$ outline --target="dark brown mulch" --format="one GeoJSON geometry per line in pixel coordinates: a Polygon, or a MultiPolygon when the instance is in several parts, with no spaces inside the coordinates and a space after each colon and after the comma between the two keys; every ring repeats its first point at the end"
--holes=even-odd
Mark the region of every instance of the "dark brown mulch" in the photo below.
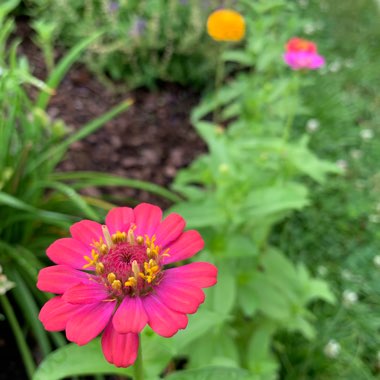
{"type": "MultiPolygon", "coordinates": [[[[60,170],[68,171],[81,170],[101,171],[135,179],[147,181],[163,186],[168,187],[179,169],[188,165],[201,153],[205,151],[205,146],[191,125],[189,119],[190,112],[199,100],[199,95],[193,91],[173,84],[162,84],[157,92],[140,89],[117,96],[109,90],[81,65],[75,65],[60,85],[56,95],[51,100],[48,111],[52,117],[62,119],[70,126],[76,129],[110,109],[126,98],[132,98],[135,102],[128,110],[108,123],[94,134],[72,145],[65,161],[60,166],[60,170]]],[[[86,193],[95,196],[114,196],[119,204],[144,201],[156,203],[164,207],[170,204],[161,198],[143,191],[123,188],[110,188],[106,189],[88,189],[86,193]]],[[[19,51],[28,57],[35,76],[43,79],[45,75],[44,63],[41,54],[28,37],[31,32],[25,23],[19,23],[18,34],[24,39],[19,51]]]]}

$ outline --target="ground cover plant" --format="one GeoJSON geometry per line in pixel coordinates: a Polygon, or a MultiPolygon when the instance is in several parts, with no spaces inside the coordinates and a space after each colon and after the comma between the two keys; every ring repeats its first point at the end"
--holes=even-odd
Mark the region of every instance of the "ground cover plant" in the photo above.
{"type": "MultiPolygon", "coordinates": [[[[30,20],[36,32],[35,42],[42,50],[50,77],[44,82],[32,76],[25,59],[16,56],[16,44],[6,51],[10,33],[4,33],[1,67],[5,69],[2,80],[4,92],[16,95],[2,98],[3,111],[2,142],[7,137],[3,163],[1,253],[2,310],[13,329],[30,379],[59,379],[74,376],[122,376],[135,379],[223,379],[376,378],[378,371],[378,301],[376,277],[379,264],[378,240],[376,120],[376,68],[367,62],[378,57],[369,40],[356,53],[345,39],[331,37],[341,14],[354,14],[375,21],[376,4],[365,0],[351,6],[333,7],[331,2],[247,1],[243,0],[203,9],[199,29],[205,38],[197,46],[210,70],[200,103],[191,111],[191,122],[207,146],[205,152],[177,173],[169,190],[144,182],[93,172],[54,172],[69,146],[130,105],[125,102],[71,135],[63,122],[51,119],[45,109],[61,78],[74,61],[107,33],[101,27],[99,33],[83,40],[85,28],[73,39],[79,43],[60,62],[53,58],[53,27],[44,29],[44,21],[30,20]],[[80,194],[85,187],[111,184],[140,187],[166,199],[166,220],[158,207],[135,200],[121,199],[120,208],[103,199],[80,194]],[[36,100],[31,100],[27,82],[42,91],[36,100]],[[42,326],[51,331],[66,330],[67,342],[61,333],[46,333],[42,326]],[[53,299],[35,287],[39,270],[37,288],[57,294],[53,299]],[[38,346],[38,356],[29,346],[34,341],[38,346]]],[[[71,2],[57,2],[57,7],[70,6],[71,12],[61,13],[60,35],[71,38],[66,26],[86,9],[99,20],[110,16],[99,9],[115,12],[137,4],[105,1],[75,8],[71,2]]],[[[3,30],[11,32],[13,23],[6,15],[19,2],[10,0],[3,8],[3,30]]],[[[19,12],[40,16],[41,8],[53,6],[49,1],[33,1],[37,8],[19,8],[19,12]]],[[[156,2],[156,6],[190,6],[200,10],[198,1],[156,2]]],[[[139,84],[151,84],[160,76],[142,70],[139,84]]],[[[204,79],[204,70],[193,63],[189,70],[204,79]]],[[[129,69],[122,66],[121,71],[128,87],[129,69]]],[[[98,74],[109,75],[106,67],[97,67],[98,74]]],[[[142,41],[142,48],[148,52],[155,49],[142,41]]],[[[188,33],[185,22],[180,32],[188,33]]],[[[149,67],[153,63],[140,56],[149,67]]]]}

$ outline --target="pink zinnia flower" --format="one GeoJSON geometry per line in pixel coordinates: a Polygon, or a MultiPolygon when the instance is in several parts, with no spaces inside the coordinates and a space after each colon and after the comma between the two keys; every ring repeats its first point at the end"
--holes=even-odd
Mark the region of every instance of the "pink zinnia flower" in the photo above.
{"type": "Polygon", "coordinates": [[[304,52],[288,52],[284,54],[284,60],[286,64],[290,66],[294,70],[299,70],[306,69],[313,70],[318,69],[325,65],[325,58],[316,53],[304,52]]]}
{"type": "Polygon", "coordinates": [[[324,57],[318,54],[316,44],[308,40],[297,37],[294,37],[289,40],[285,46],[286,51],[284,55],[284,60],[286,64],[290,66],[294,70],[314,70],[322,67],[325,63],[324,57]]]}
{"type": "Polygon", "coordinates": [[[315,43],[305,39],[297,37],[292,37],[286,44],[285,48],[287,53],[288,52],[303,52],[316,53],[317,51],[317,47],[315,43]]]}
{"type": "Polygon", "coordinates": [[[67,339],[80,345],[86,344],[102,332],[102,347],[104,355],[109,362],[121,367],[127,367],[134,363],[137,356],[139,340],[139,334],[147,323],[158,334],[165,337],[170,337],[187,326],[188,319],[186,314],[195,313],[205,297],[202,289],[216,284],[217,268],[211,264],[203,262],[192,263],[167,269],[166,265],[190,258],[204,247],[204,241],[195,229],[184,232],[185,220],[177,214],[170,214],[162,221],[162,212],[159,207],[148,204],[141,204],[133,209],[126,207],[113,208],[107,215],[105,226],[87,219],[71,225],[71,237],[57,240],[47,250],[47,255],[56,265],[45,268],[40,271],[37,285],[40,290],[54,293],[58,295],[47,302],[41,310],[39,317],[45,328],[50,331],[66,330],[67,339]]]}

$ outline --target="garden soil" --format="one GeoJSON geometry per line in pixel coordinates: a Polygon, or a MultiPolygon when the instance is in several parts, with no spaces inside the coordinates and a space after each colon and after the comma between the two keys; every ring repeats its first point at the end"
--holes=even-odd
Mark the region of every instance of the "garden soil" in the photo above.
{"type": "MultiPolygon", "coordinates": [[[[70,128],[77,129],[106,112],[125,99],[131,98],[134,104],[126,111],[83,140],[72,145],[64,162],[60,165],[59,170],[68,171],[84,170],[105,172],[128,178],[148,181],[168,188],[179,169],[187,166],[206,149],[204,144],[191,125],[189,118],[191,110],[199,101],[199,94],[190,89],[171,84],[161,83],[155,91],[143,89],[116,94],[102,84],[82,65],[77,64],[71,69],[50,101],[48,112],[52,118],[64,120],[70,128]]],[[[87,195],[111,197],[119,204],[132,204],[138,202],[152,202],[164,207],[169,206],[168,202],[144,191],[124,188],[107,188],[99,189],[94,188],[86,190],[87,195]]],[[[26,23],[19,23],[19,33],[23,40],[19,53],[27,56],[34,74],[41,79],[46,79],[45,66],[40,51],[28,37],[31,33],[26,23]]]]}

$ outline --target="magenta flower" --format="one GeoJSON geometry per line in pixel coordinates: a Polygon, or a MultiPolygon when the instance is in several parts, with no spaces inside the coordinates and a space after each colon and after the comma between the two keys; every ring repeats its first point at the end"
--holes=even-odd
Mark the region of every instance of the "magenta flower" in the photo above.
{"type": "Polygon", "coordinates": [[[162,221],[162,212],[159,207],[143,203],[134,208],[122,207],[112,209],[106,217],[106,224],[102,225],[91,220],[83,220],[71,226],[70,230],[72,237],[57,240],[47,250],[47,255],[56,265],[42,269],[39,274],[37,286],[40,290],[54,293],[58,295],[47,302],[41,310],[39,317],[45,328],[50,331],[66,330],[67,339],[80,345],[86,344],[102,332],[102,348],[105,358],[116,366],[127,367],[134,363],[137,356],[139,340],[139,334],[147,323],[158,334],[165,337],[170,337],[187,326],[188,319],[186,314],[195,313],[205,298],[202,288],[209,287],[216,283],[217,271],[216,267],[206,262],[198,262],[170,268],[165,265],[190,258],[204,247],[204,241],[195,229],[184,232],[185,220],[177,214],[170,214],[162,221]]]}
{"type": "Polygon", "coordinates": [[[317,53],[313,52],[305,52],[301,51],[299,52],[286,52],[284,55],[284,59],[285,63],[289,65],[293,70],[300,70],[305,69],[314,70],[319,68],[323,66],[325,62],[324,58],[317,53]]]}

